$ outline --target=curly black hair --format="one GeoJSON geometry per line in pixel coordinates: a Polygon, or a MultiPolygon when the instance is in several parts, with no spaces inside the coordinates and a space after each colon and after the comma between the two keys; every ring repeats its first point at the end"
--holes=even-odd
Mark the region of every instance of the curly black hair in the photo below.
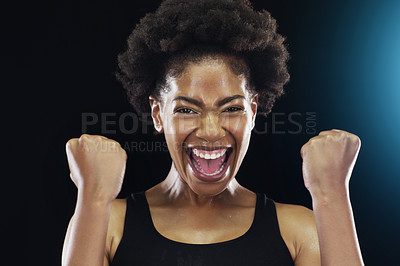
{"type": "Polygon", "coordinates": [[[248,78],[249,90],[258,94],[259,111],[265,115],[270,112],[276,99],[285,93],[283,88],[290,78],[287,65],[289,58],[285,37],[277,33],[277,22],[267,10],[255,11],[248,0],[164,0],[154,13],[149,13],[141,19],[128,38],[126,51],[118,55],[118,68],[116,76],[126,90],[129,101],[139,114],[151,112],[147,97],[152,94],[156,98],[160,96],[160,91],[165,87],[167,75],[176,75],[180,73],[188,62],[194,62],[202,58],[220,55],[226,55],[244,60],[246,67],[232,59],[229,64],[236,74],[242,73],[248,78]]]}

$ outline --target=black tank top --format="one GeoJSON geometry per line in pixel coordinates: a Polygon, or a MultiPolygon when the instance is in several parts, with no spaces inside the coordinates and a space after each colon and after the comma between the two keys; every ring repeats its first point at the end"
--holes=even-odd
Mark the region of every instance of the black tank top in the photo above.
{"type": "Polygon", "coordinates": [[[294,265],[289,251],[280,233],[274,201],[266,197],[265,193],[257,193],[257,198],[254,218],[251,226],[247,232],[238,238],[222,242],[207,244],[191,244],[174,241],[163,236],[156,230],[153,224],[149,207],[144,191],[131,194],[127,199],[127,205],[123,235],[111,265],[116,266],[164,266],[180,266],[227,265],[231,266],[238,265],[254,266],[259,265],[272,265],[277,266],[294,265]]]}

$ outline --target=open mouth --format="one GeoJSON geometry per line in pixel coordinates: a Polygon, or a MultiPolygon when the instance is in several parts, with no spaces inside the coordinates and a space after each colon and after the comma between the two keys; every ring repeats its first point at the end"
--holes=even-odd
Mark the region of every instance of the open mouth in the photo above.
{"type": "Polygon", "coordinates": [[[220,147],[211,149],[203,147],[195,147],[187,149],[188,160],[194,174],[201,180],[207,182],[214,182],[219,180],[224,177],[226,172],[229,167],[230,158],[232,153],[233,148],[227,147],[220,147]]]}

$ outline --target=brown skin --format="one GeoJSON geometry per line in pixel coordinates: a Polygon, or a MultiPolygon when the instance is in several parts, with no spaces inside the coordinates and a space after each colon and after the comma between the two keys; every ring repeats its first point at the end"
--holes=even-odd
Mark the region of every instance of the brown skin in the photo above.
{"type": "Polygon", "coordinates": [[[196,205],[210,205],[216,203],[224,197],[221,193],[233,194],[238,184],[234,178],[246,153],[248,146],[257,108],[257,97],[249,94],[246,88],[246,82],[243,77],[237,76],[221,61],[212,60],[197,64],[189,64],[180,79],[169,79],[170,92],[164,94],[162,104],[150,96],[150,102],[152,110],[152,115],[155,125],[161,125],[159,130],[164,132],[173,164],[164,186],[175,199],[181,198],[184,202],[196,205]],[[233,151],[230,167],[222,180],[214,183],[208,183],[201,181],[195,177],[189,165],[185,150],[186,146],[225,147],[231,147],[233,151]],[[199,101],[200,107],[185,100],[173,100],[181,96],[199,101]],[[232,100],[219,107],[218,102],[234,95],[242,97],[232,100]]]}
{"type": "MultiPolygon", "coordinates": [[[[186,66],[184,75],[168,80],[170,91],[163,94],[160,100],[150,97],[153,121],[157,130],[164,133],[173,162],[170,171],[165,180],[145,192],[154,226],[161,235],[174,241],[197,244],[215,243],[235,239],[247,232],[253,220],[257,195],[238,183],[235,176],[247,151],[257,108],[257,95],[252,95],[246,90],[246,79],[233,73],[222,56],[186,66]],[[232,159],[225,176],[217,182],[206,183],[197,179],[188,165],[185,148],[192,145],[212,146],[230,146],[233,150],[232,159]],[[217,103],[234,95],[239,95],[221,106],[217,103]],[[182,96],[189,100],[174,100],[178,96],[182,96]],[[195,99],[199,105],[192,104],[195,99]]],[[[296,265],[336,265],[363,265],[349,199],[348,183],[360,146],[360,141],[357,136],[341,130],[322,131],[300,149],[303,160],[303,174],[306,186],[312,196],[314,213],[305,207],[276,203],[277,215],[281,234],[296,265]]],[[[80,139],[72,139],[66,147],[72,178],[78,188],[78,198],[76,210],[68,228],[63,251],[63,265],[108,265],[112,261],[123,234],[126,205],[126,200],[115,199],[119,191],[125,166],[126,154],[119,145],[104,137],[83,135],[80,139]],[[97,142],[112,144],[113,149],[102,151],[94,150],[97,142]],[[84,143],[89,144],[90,149],[81,149],[84,143]],[[118,167],[109,168],[110,162],[118,167]]]]}
{"type": "Polygon", "coordinates": [[[303,163],[302,167],[304,182],[312,197],[314,214],[318,231],[322,265],[364,265],[361,252],[358,241],[352,209],[350,200],[349,181],[359,152],[361,147],[361,141],[359,137],[346,131],[335,129],[320,132],[319,135],[312,138],[302,147],[300,152],[303,159],[303,163]]]}
{"type": "Polygon", "coordinates": [[[124,175],[127,156],[125,151],[121,148],[119,143],[101,136],[93,136],[84,134],[79,138],[74,138],[68,141],[66,145],[66,151],[72,180],[78,188],[78,194],[76,208],[73,216],[70,222],[64,244],[62,259],[62,265],[103,265],[105,244],[112,203],[120,191],[124,175]]]}
{"type": "MultiPolygon", "coordinates": [[[[257,108],[257,97],[250,94],[246,88],[246,82],[243,77],[235,75],[222,59],[204,61],[200,64],[189,64],[184,74],[178,78],[169,80],[170,91],[164,94],[160,103],[151,96],[150,101],[154,123],[158,132],[164,132],[173,163],[166,179],[161,183],[146,191],[154,226],[160,234],[172,240],[185,243],[202,244],[221,242],[234,239],[246,233],[253,221],[257,194],[240,185],[235,178],[237,172],[247,151],[257,108]],[[206,183],[196,178],[190,169],[184,149],[191,145],[218,146],[229,146],[233,148],[233,159],[225,177],[214,184],[206,183]],[[219,101],[233,95],[245,96],[231,101],[221,106],[217,106],[219,101]],[[178,96],[184,96],[197,100],[201,106],[182,100],[173,101],[178,96]],[[190,108],[189,114],[175,112],[183,108],[190,108]]],[[[277,203],[277,211],[281,232],[291,254],[297,265],[320,265],[317,231],[312,212],[304,207],[277,203]]],[[[117,199],[113,206],[107,241],[107,257],[112,260],[123,232],[124,214],[126,201],[117,199]]]]}

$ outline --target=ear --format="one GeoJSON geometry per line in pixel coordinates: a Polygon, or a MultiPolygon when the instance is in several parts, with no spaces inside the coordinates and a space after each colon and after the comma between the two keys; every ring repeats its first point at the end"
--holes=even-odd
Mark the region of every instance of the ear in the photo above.
{"type": "Polygon", "coordinates": [[[255,121],[257,112],[258,102],[258,96],[257,94],[253,96],[250,103],[252,112],[252,124],[251,129],[253,129],[255,125],[255,121]]]}
{"type": "Polygon", "coordinates": [[[161,105],[160,101],[156,100],[151,94],[149,97],[149,101],[151,109],[151,115],[154,125],[155,128],[158,133],[162,133],[163,132],[163,128],[161,116],[161,105]]]}

